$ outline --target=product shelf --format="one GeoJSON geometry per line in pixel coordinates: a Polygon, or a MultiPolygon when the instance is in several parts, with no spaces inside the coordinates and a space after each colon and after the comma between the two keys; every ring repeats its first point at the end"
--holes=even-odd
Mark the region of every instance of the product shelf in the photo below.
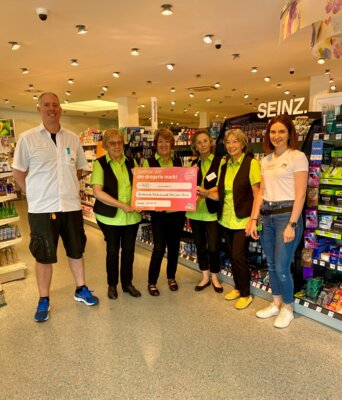
{"type": "Polygon", "coordinates": [[[1,226],[9,224],[16,222],[18,222],[20,219],[19,215],[14,217],[0,219],[0,226],[1,226]]]}
{"type": "Polygon", "coordinates": [[[313,259],[313,264],[318,265],[325,268],[342,272],[342,265],[336,264],[331,263],[323,260],[317,259],[313,259]]]}
{"type": "Polygon", "coordinates": [[[341,214],[342,212],[342,207],[337,206],[325,205],[318,205],[318,210],[323,211],[335,213],[337,213],[341,214]]]}
{"type": "Polygon", "coordinates": [[[5,171],[7,172],[0,172],[0,179],[2,178],[13,177],[13,172],[9,171],[5,171]]]}
{"type": "Polygon", "coordinates": [[[0,267],[0,283],[3,283],[19,279],[23,279],[25,276],[25,271],[27,268],[25,264],[20,262],[21,263],[17,263],[10,265],[0,267]]]}
{"type": "Polygon", "coordinates": [[[337,134],[333,134],[319,133],[315,133],[313,136],[313,140],[321,140],[319,139],[326,141],[337,141],[342,139],[342,135],[341,133],[337,134]]]}
{"type": "Polygon", "coordinates": [[[4,202],[13,200],[17,199],[17,195],[14,193],[10,193],[12,194],[8,194],[3,196],[0,195],[0,202],[4,202]]]}
{"type": "Polygon", "coordinates": [[[335,186],[342,186],[342,183],[341,179],[327,178],[321,178],[320,180],[320,184],[335,186]]]}
{"type": "Polygon", "coordinates": [[[10,240],[1,241],[0,244],[0,249],[2,249],[10,246],[15,245],[21,242],[22,241],[22,237],[18,237],[20,238],[17,238],[10,240]]]}
{"type": "Polygon", "coordinates": [[[341,240],[342,238],[342,234],[338,232],[328,231],[329,230],[316,229],[315,231],[316,235],[317,235],[321,236],[338,240],[341,240]]]}

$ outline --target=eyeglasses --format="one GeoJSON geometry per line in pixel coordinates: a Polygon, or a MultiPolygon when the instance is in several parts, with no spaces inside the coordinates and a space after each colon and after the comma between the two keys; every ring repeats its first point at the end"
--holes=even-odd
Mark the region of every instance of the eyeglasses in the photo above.
{"type": "Polygon", "coordinates": [[[116,146],[114,145],[118,146],[122,146],[123,145],[123,141],[109,141],[108,140],[107,145],[116,146]]]}

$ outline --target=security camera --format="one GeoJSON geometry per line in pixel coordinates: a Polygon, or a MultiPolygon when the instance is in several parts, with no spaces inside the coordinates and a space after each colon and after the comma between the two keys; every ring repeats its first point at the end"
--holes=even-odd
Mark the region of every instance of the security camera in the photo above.
{"type": "Polygon", "coordinates": [[[220,49],[222,46],[222,41],[220,40],[215,40],[214,44],[215,42],[215,47],[216,49],[220,49]]]}
{"type": "Polygon", "coordinates": [[[40,8],[36,8],[36,12],[41,21],[46,21],[48,17],[48,10],[46,8],[38,7],[40,8]]]}
{"type": "Polygon", "coordinates": [[[295,68],[291,67],[289,70],[289,72],[292,76],[295,72],[295,68]]]}

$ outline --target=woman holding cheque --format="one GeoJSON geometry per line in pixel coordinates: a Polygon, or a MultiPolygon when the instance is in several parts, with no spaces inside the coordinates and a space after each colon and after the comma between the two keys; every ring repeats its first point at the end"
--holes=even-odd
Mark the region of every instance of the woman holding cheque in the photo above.
{"type": "Polygon", "coordinates": [[[111,299],[117,299],[117,289],[119,270],[119,254],[121,245],[121,261],[120,276],[122,288],[124,292],[128,292],[132,297],[140,297],[141,293],[132,285],[135,242],[139,223],[141,219],[140,214],[136,212],[130,205],[131,201],[132,183],[132,170],[137,164],[132,158],[126,158],[123,152],[124,146],[124,140],[121,132],[115,129],[109,129],[104,132],[103,143],[103,147],[108,153],[95,161],[91,178],[91,184],[96,201],[95,200],[94,211],[98,225],[103,233],[106,243],[106,263],[108,290],[108,297],[111,299]]]}
{"type": "Polygon", "coordinates": [[[222,158],[213,154],[213,144],[209,133],[205,130],[199,130],[192,136],[192,148],[194,153],[199,157],[192,162],[192,166],[198,166],[197,180],[198,190],[198,197],[195,212],[187,212],[186,215],[190,220],[191,227],[197,251],[197,256],[199,267],[202,272],[202,279],[195,288],[195,291],[201,291],[210,285],[210,278],[209,273],[211,273],[213,289],[218,293],[222,293],[223,289],[218,279],[217,274],[220,269],[220,262],[218,250],[219,246],[219,226],[217,220],[217,213],[218,201],[210,200],[204,191],[202,196],[200,190],[204,189],[208,190],[216,187],[219,169],[223,163],[222,158]]]}
{"type": "MultiPolygon", "coordinates": [[[[160,292],[156,285],[160,272],[161,264],[167,247],[167,278],[170,291],[178,291],[178,285],[175,278],[177,268],[181,234],[184,227],[185,217],[185,212],[181,211],[172,212],[158,211],[151,211],[151,223],[153,239],[154,244],[148,272],[148,292],[153,296],[159,296],[160,292]]],[[[154,143],[157,150],[154,156],[144,161],[143,167],[182,167],[181,159],[172,156],[172,152],[175,142],[172,132],[167,129],[161,129],[156,132],[154,143]]]]}

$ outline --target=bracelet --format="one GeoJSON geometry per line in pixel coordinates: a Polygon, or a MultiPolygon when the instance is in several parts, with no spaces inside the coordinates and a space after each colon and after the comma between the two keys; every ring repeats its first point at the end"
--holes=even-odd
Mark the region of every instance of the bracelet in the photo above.
{"type": "Polygon", "coordinates": [[[258,221],[258,218],[251,218],[252,221],[258,221]]]}

